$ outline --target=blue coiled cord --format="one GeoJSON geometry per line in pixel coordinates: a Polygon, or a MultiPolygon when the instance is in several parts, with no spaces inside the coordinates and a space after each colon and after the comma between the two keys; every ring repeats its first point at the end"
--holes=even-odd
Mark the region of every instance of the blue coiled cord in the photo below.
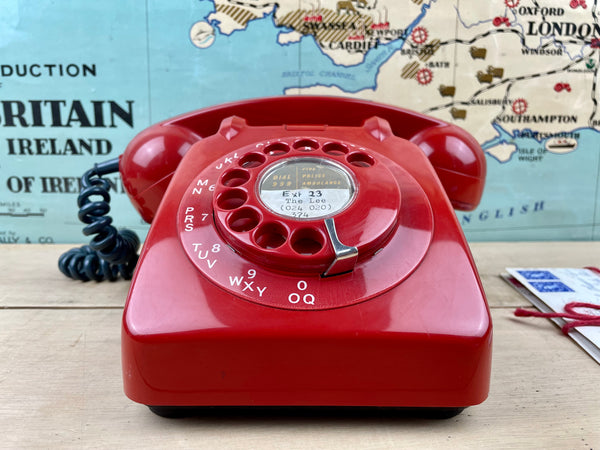
{"type": "Polygon", "coordinates": [[[135,232],[125,229],[119,231],[112,225],[112,218],[106,215],[110,210],[110,184],[102,176],[119,171],[119,158],[111,160],[98,164],[84,174],[81,180],[82,186],[77,202],[80,209],[78,216],[81,221],[86,224],[82,233],[87,236],[94,235],[89,244],[78,248],[71,249],[60,256],[58,263],[60,271],[66,276],[77,280],[86,281],[94,280],[99,281],[107,280],[114,281],[118,279],[119,275],[125,280],[131,279],[138,259],[138,251],[141,241],[135,232]],[[101,197],[101,200],[90,200],[94,196],[101,197]]]}

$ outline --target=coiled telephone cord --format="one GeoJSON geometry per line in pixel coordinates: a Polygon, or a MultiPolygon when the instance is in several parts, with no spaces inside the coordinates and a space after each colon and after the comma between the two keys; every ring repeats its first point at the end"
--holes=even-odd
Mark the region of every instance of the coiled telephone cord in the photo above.
{"type": "Polygon", "coordinates": [[[131,279],[138,259],[138,251],[140,244],[140,240],[136,233],[127,229],[118,230],[112,225],[112,218],[106,215],[110,210],[110,183],[101,176],[119,171],[119,159],[117,158],[99,164],[95,164],[93,169],[88,170],[82,177],[82,187],[77,202],[80,209],[78,217],[86,226],[82,229],[85,236],[95,235],[87,245],[69,250],[61,255],[58,262],[59,269],[66,276],[77,280],[86,281],[94,280],[99,281],[107,280],[114,281],[118,279],[119,275],[125,280],[131,279]],[[103,199],[93,201],[89,198],[96,196],[103,199]]]}

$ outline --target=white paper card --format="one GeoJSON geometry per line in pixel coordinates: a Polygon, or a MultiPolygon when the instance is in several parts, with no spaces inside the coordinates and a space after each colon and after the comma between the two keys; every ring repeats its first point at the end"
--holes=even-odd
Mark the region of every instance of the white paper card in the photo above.
{"type": "MultiPolygon", "coordinates": [[[[503,275],[504,279],[527,298],[535,307],[544,312],[564,312],[564,306],[569,303],[578,302],[600,305],[600,274],[590,269],[578,268],[507,268],[508,275],[503,275]]],[[[571,337],[600,364],[600,326],[595,326],[574,327],[569,333],[571,337]]],[[[593,315],[600,315],[600,311],[589,308],[577,308],[578,313],[593,315]]],[[[570,319],[552,318],[561,327],[570,319]]]]}

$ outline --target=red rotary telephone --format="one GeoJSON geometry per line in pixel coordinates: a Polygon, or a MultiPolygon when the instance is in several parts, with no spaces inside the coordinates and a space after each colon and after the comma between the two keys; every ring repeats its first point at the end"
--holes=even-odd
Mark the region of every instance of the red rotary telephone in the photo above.
{"type": "Polygon", "coordinates": [[[482,402],[488,394],[492,338],[490,314],[474,263],[452,208],[472,210],[481,198],[485,176],[485,159],[479,144],[465,131],[448,123],[399,108],[354,99],[288,96],[238,102],[201,110],[154,125],[137,135],[122,156],[118,167],[131,200],[144,219],[152,223],[134,276],[123,317],[122,352],[125,393],[133,400],[150,406],[156,413],[168,415],[176,408],[195,406],[313,406],[422,407],[457,413],[464,407],[482,402]]]}

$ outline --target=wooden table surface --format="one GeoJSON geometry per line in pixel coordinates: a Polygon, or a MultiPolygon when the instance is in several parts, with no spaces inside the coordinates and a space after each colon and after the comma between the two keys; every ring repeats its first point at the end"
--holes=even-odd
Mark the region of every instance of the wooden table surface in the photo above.
{"type": "Polygon", "coordinates": [[[576,267],[600,264],[600,242],[547,242],[542,243],[476,243],[471,245],[487,295],[494,323],[493,365],[490,396],[483,404],[466,409],[461,415],[445,420],[377,416],[243,415],[166,419],[154,415],[146,407],[129,401],[122,392],[120,357],[120,320],[129,282],[81,283],[65,279],[56,268],[57,257],[71,245],[2,245],[0,249],[0,448],[232,448],[343,449],[414,448],[600,448],[600,366],[546,319],[514,318],[513,309],[530,304],[498,277],[505,267],[576,267]]]}

